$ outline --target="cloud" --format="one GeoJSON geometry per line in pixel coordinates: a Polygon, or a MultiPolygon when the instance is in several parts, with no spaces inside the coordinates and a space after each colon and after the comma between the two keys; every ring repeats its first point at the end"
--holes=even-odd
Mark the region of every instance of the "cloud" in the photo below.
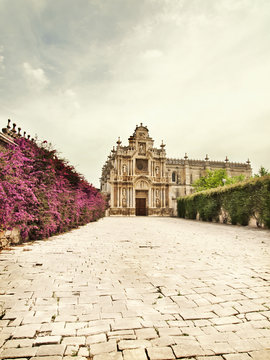
{"type": "Polygon", "coordinates": [[[163,56],[163,52],[157,49],[148,49],[150,50],[146,50],[142,55],[142,57],[148,60],[151,60],[162,57],[163,56]]]}
{"type": "Polygon", "coordinates": [[[23,65],[23,67],[24,73],[28,82],[29,82],[30,86],[36,89],[42,89],[46,87],[49,83],[49,81],[46,76],[43,69],[39,68],[34,69],[28,62],[24,62],[23,65]]]}
{"type": "Polygon", "coordinates": [[[65,104],[72,110],[79,110],[81,107],[78,101],[78,98],[76,92],[72,89],[66,89],[63,93],[65,98],[64,101],[65,104]]]}
{"type": "Polygon", "coordinates": [[[0,69],[4,70],[3,69],[5,68],[4,61],[4,56],[2,55],[0,55],[0,69]]]}
{"type": "Polygon", "coordinates": [[[27,0],[0,1],[0,55],[6,71],[1,71],[0,104],[0,120],[5,124],[9,116],[29,132],[54,143],[57,148],[91,181],[97,185],[103,163],[119,134],[124,144],[138,123],[145,122],[157,146],[164,138],[168,156],[181,157],[187,151],[190,158],[204,158],[208,152],[212,159],[223,160],[227,154],[231,160],[244,161],[250,156],[255,171],[261,164],[270,169],[268,134],[270,130],[270,105],[267,97],[270,91],[270,53],[269,44],[270,20],[270,2],[266,0],[255,1],[251,0],[144,0],[138,1],[116,0],[112,1],[80,0],[27,0]]]}
{"type": "Polygon", "coordinates": [[[76,94],[74,90],[70,89],[66,89],[64,92],[65,95],[70,98],[75,98],[76,96],[76,94]]]}

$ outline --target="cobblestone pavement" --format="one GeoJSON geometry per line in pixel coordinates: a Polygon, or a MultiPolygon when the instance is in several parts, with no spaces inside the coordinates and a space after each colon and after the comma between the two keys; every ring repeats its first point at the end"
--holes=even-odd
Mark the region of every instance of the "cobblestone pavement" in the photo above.
{"type": "Polygon", "coordinates": [[[19,358],[36,360],[61,359],[126,360],[166,360],[170,359],[225,360],[270,360],[270,231],[216,224],[211,224],[172,218],[157,218],[137,217],[133,218],[106,218],[63,235],[4,251],[0,255],[0,301],[5,311],[0,322],[0,358],[5,359],[19,358]]]}

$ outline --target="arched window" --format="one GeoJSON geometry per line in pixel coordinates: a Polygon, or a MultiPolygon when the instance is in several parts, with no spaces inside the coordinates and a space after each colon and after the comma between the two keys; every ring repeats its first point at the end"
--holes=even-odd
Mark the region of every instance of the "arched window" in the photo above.
{"type": "Polygon", "coordinates": [[[172,175],[172,182],[176,182],[176,172],[173,172],[172,175]]]}

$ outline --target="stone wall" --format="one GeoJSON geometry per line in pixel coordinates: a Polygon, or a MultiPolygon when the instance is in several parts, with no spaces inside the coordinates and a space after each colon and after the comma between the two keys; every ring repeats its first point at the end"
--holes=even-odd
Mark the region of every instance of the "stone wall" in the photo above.
{"type": "Polygon", "coordinates": [[[0,231],[0,249],[7,247],[11,245],[19,244],[22,242],[20,234],[20,230],[17,228],[11,229],[13,230],[0,231]]]}

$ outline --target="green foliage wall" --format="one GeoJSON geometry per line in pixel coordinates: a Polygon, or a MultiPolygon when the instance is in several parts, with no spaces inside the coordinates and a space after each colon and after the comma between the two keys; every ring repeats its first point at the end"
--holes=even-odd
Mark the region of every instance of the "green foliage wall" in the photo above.
{"type": "Polygon", "coordinates": [[[263,177],[255,178],[237,184],[220,187],[214,189],[203,191],[184,197],[178,198],[178,216],[182,218],[195,219],[199,216],[200,219],[204,221],[218,221],[221,214],[224,223],[228,222],[233,224],[248,225],[250,218],[255,217],[258,226],[264,226],[270,228],[270,176],[268,175],[263,177]]]}

